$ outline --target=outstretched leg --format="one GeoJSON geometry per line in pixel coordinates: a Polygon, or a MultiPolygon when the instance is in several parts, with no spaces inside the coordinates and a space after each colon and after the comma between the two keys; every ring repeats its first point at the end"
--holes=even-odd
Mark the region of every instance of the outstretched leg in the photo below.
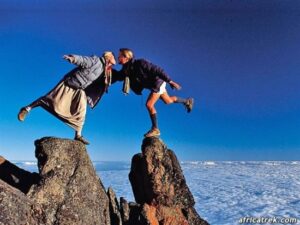
{"type": "Polygon", "coordinates": [[[192,98],[184,99],[180,97],[174,96],[169,96],[166,90],[164,93],[160,95],[160,97],[163,101],[165,104],[180,103],[184,105],[188,113],[191,112],[191,111],[193,107],[194,99],[192,98]]]}
{"type": "Polygon", "coordinates": [[[42,97],[29,104],[28,106],[24,107],[21,108],[18,114],[18,117],[19,121],[24,121],[26,116],[30,111],[32,109],[36,107],[41,106],[41,101],[42,97]]]}

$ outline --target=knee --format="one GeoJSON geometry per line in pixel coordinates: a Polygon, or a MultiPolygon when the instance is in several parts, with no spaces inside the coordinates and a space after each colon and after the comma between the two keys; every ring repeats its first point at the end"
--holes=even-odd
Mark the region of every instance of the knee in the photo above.
{"type": "Polygon", "coordinates": [[[146,102],[146,107],[149,111],[150,110],[154,109],[154,104],[153,104],[150,102],[146,102]]]}

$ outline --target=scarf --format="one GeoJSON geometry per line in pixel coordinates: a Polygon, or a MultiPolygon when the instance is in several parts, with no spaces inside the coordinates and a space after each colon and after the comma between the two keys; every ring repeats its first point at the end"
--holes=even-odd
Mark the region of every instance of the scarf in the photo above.
{"type": "Polygon", "coordinates": [[[104,79],[105,87],[105,92],[108,93],[108,89],[112,82],[112,66],[110,66],[106,65],[105,70],[104,78],[105,80],[104,79]]]}

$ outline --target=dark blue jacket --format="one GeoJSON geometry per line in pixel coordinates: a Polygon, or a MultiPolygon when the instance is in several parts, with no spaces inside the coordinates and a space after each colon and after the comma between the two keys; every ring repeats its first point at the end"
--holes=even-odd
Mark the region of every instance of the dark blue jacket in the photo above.
{"type": "Polygon", "coordinates": [[[150,90],[154,92],[158,92],[161,85],[164,81],[168,83],[171,81],[170,77],[165,73],[163,69],[159,67],[144,59],[132,59],[132,60],[123,65],[123,66],[120,72],[126,76],[128,76],[130,80],[130,87],[133,91],[134,92],[139,95],[141,94],[143,89],[145,88],[150,90]]]}

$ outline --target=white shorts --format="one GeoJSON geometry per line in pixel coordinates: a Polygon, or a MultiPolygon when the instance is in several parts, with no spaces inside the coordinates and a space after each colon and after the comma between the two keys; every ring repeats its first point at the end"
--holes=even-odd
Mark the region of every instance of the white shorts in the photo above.
{"type": "Polygon", "coordinates": [[[162,94],[166,92],[166,82],[163,82],[160,87],[158,92],[156,93],[158,94],[162,94]]]}

